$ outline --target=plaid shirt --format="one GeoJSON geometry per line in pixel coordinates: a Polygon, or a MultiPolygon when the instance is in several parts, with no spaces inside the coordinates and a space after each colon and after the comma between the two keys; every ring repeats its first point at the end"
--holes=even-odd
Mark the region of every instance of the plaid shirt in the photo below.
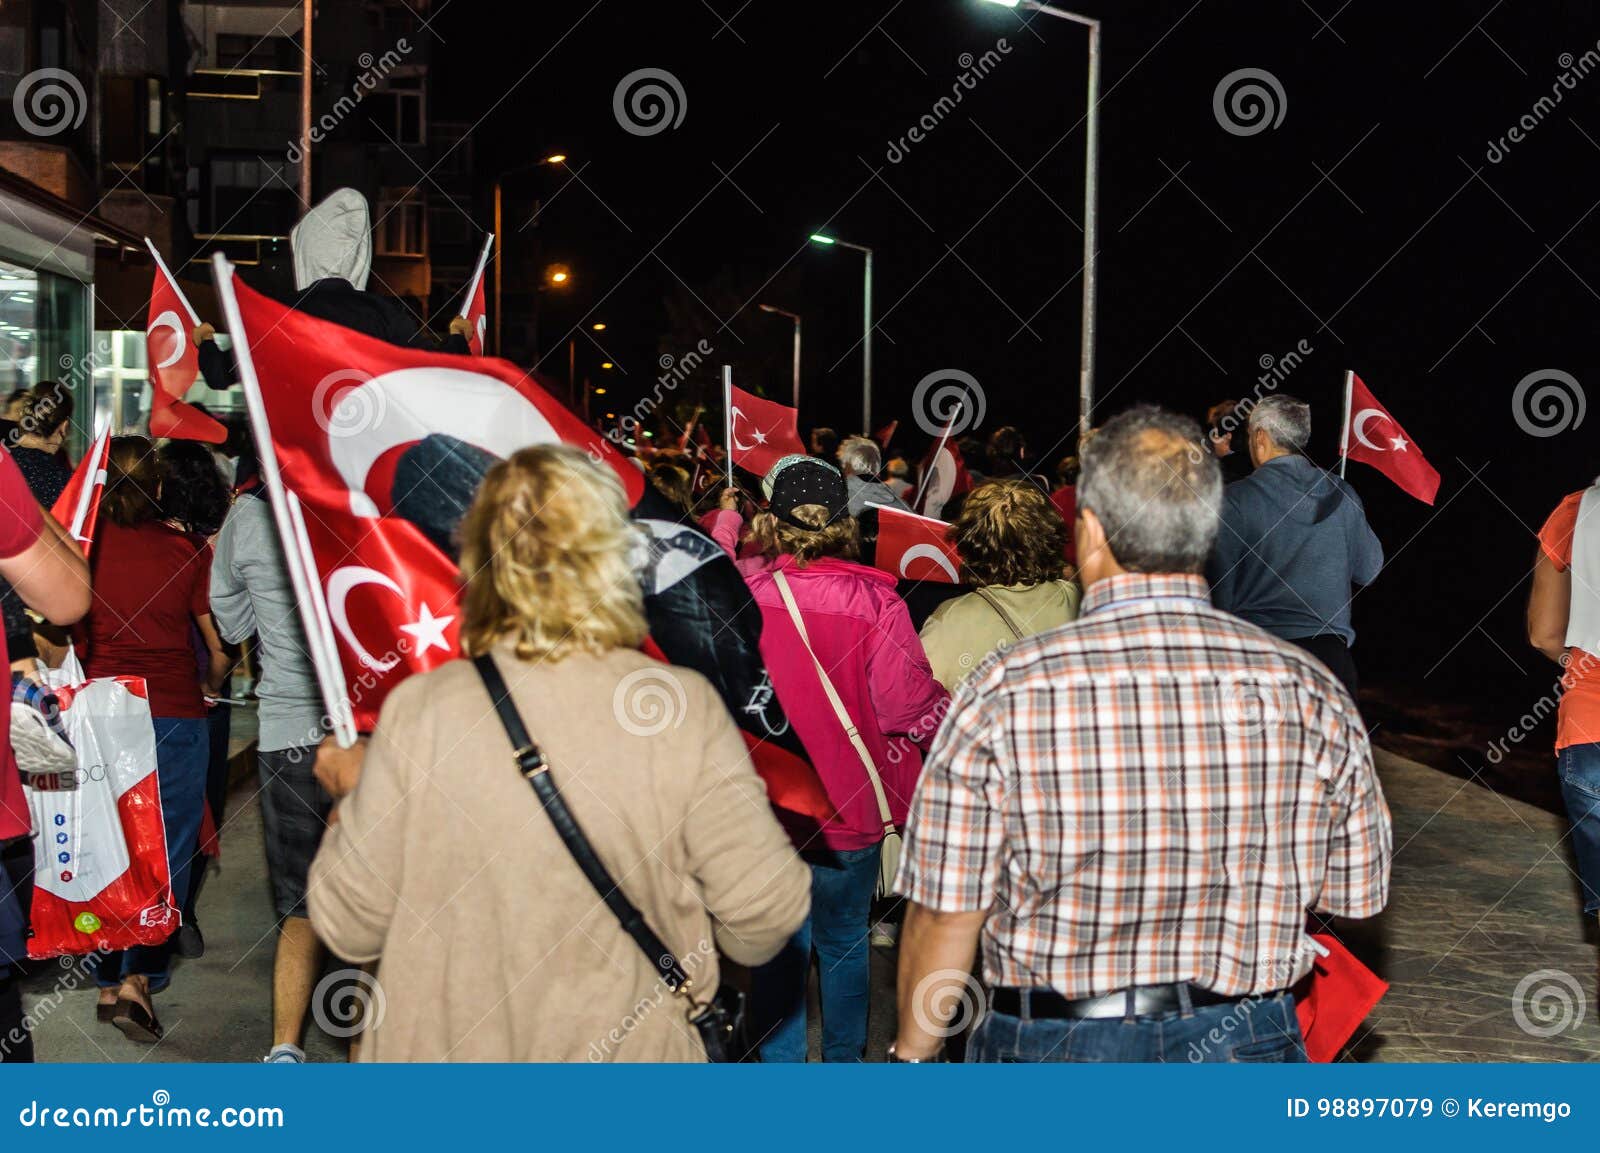
{"type": "Polygon", "coordinates": [[[1391,851],[1391,825],[1363,726],[1349,695],[1323,666],[1299,649],[1212,607],[1202,577],[1126,574],[1091,585],[1079,621],[1018,643],[973,676],[957,694],[931,749],[913,805],[896,889],[930,911],[989,911],[981,938],[985,978],[996,987],[1047,987],[1074,999],[1136,986],[1186,981],[1229,996],[1281,990],[1309,970],[1314,953],[1304,930],[1308,908],[1350,918],[1375,915],[1386,903],[1391,851]]]}

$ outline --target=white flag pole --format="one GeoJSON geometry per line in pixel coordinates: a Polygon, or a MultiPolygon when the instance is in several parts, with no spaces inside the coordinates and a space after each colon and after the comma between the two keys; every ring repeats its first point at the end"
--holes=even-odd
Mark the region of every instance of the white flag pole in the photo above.
{"type": "Polygon", "coordinates": [[[192,339],[192,329],[199,326],[200,322],[198,317],[180,286],[169,270],[150,238],[145,237],[145,243],[156,265],[168,282],[182,303],[190,321],[191,333],[184,333],[185,337],[192,339]]]}
{"type": "Polygon", "coordinates": [[[959,419],[965,400],[958,401],[950,418],[942,432],[934,452],[929,458],[929,466],[923,470],[911,508],[916,509],[919,505],[940,453],[948,441],[955,423],[959,419]]]}
{"type": "Polygon", "coordinates": [[[231,335],[240,379],[276,526],[301,619],[310,647],[309,654],[326,712],[340,747],[351,748],[356,739],[349,698],[333,637],[323,630],[312,599],[312,587],[319,579],[298,545],[288,494],[281,475],[262,394],[234,290],[232,266],[221,252],[213,257],[213,272],[219,300],[231,335]]]}
{"type": "MultiPolygon", "coordinates": [[[[290,490],[287,495],[289,517],[294,535],[293,546],[298,552],[303,571],[312,575],[309,585],[312,614],[318,623],[316,629],[307,633],[308,643],[322,646],[321,663],[332,669],[340,669],[340,664],[329,611],[321,582],[315,577],[316,565],[305,524],[301,503],[297,495],[290,490]]],[[[336,702],[338,707],[329,713],[336,737],[342,746],[348,748],[356,739],[352,708],[347,693],[336,702]]]]}
{"type": "Polygon", "coordinates": [[[732,489],[735,483],[734,479],[732,419],[732,401],[731,396],[732,386],[731,365],[724,364],[722,369],[724,398],[725,422],[725,445],[727,456],[727,486],[732,489]]]}
{"type": "Polygon", "coordinates": [[[495,233],[489,233],[477,263],[473,277],[469,280],[466,293],[463,299],[458,315],[462,317],[466,317],[477,288],[482,279],[487,262],[491,254],[495,237],[495,233]]]}
{"type": "Polygon", "coordinates": [[[1353,379],[1354,375],[1353,370],[1347,370],[1344,379],[1343,419],[1340,446],[1340,465],[1339,474],[1341,478],[1345,477],[1346,464],[1348,456],[1352,402],[1353,379]]]}

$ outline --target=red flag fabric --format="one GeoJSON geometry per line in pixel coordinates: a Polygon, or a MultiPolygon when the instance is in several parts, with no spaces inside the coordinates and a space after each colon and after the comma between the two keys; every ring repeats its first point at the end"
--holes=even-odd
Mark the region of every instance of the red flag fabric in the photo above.
{"type": "Polygon", "coordinates": [[[192,329],[200,324],[187,300],[156,254],[155,272],[147,320],[147,354],[152,390],[149,430],[153,437],[196,440],[220,444],[226,440],[227,428],[212,418],[182,400],[195,381],[199,368],[198,350],[191,338],[192,329]]]}
{"type": "Polygon", "coordinates": [[[791,454],[802,454],[806,451],[797,431],[797,410],[753,395],[730,385],[729,416],[729,448],[734,465],[763,477],[780,458],[791,454]]]}
{"type": "Polygon", "coordinates": [[[884,451],[888,450],[891,441],[898,427],[899,420],[895,419],[873,433],[873,438],[884,451]]]}
{"type": "Polygon", "coordinates": [[[920,472],[921,480],[920,494],[917,499],[917,512],[937,518],[949,501],[970,491],[973,485],[962,455],[958,447],[946,438],[942,443],[936,442],[924,459],[920,472]]]}
{"type": "Polygon", "coordinates": [[[878,535],[875,553],[875,566],[902,578],[940,583],[959,583],[960,560],[954,545],[949,539],[950,525],[943,521],[868,502],[867,507],[878,510],[878,535]]]}
{"type": "Polygon", "coordinates": [[[498,357],[464,361],[460,357],[396,346],[287,308],[233,278],[242,340],[247,340],[281,476],[303,505],[306,533],[358,730],[372,728],[386,693],[409,674],[430,669],[456,656],[459,615],[457,565],[414,523],[394,511],[394,477],[402,455],[426,437],[450,437],[502,458],[534,443],[567,442],[614,469],[633,504],[643,491],[644,477],[605,440],[555,400],[529,373],[498,357]]]}
{"type": "Polygon", "coordinates": [[[468,289],[459,315],[471,321],[473,331],[467,338],[470,354],[480,356],[484,354],[486,326],[485,266],[490,254],[494,238],[492,233],[487,239],[475,271],[473,280],[468,289]]]}
{"type": "Polygon", "coordinates": [[[1384,406],[1380,404],[1360,378],[1352,373],[1350,408],[1347,427],[1342,438],[1342,452],[1348,459],[1364,462],[1379,470],[1411,496],[1430,505],[1434,503],[1441,477],[1384,406]]]}
{"type": "Polygon", "coordinates": [[[1309,1061],[1326,1063],[1334,1060],[1390,986],[1347,950],[1341,942],[1330,934],[1320,933],[1311,937],[1322,949],[1309,974],[1293,988],[1296,1013],[1309,1061]]]}
{"type": "Polygon", "coordinates": [[[100,435],[80,462],[51,510],[53,516],[80,545],[86,556],[90,553],[97,523],[100,502],[107,476],[106,470],[109,454],[110,431],[108,427],[100,435]]]}

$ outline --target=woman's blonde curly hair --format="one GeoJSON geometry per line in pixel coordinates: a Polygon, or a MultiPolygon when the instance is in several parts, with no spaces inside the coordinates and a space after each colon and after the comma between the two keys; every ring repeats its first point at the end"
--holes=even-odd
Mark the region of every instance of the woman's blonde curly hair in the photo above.
{"type": "Polygon", "coordinates": [[[752,518],[746,537],[769,559],[782,555],[792,555],[797,567],[803,568],[813,560],[829,557],[850,560],[858,558],[860,551],[859,527],[855,517],[840,516],[831,524],[827,523],[828,509],[819,503],[796,506],[790,515],[813,528],[801,528],[764,510],[752,518]]]}
{"type": "Polygon", "coordinates": [[[1007,479],[987,482],[970,492],[953,526],[951,538],[959,553],[964,583],[976,585],[1030,585],[1063,577],[1066,571],[1064,552],[1068,529],[1055,505],[1035,484],[1024,480],[1007,479]]]}
{"type": "Polygon", "coordinates": [[[598,652],[639,645],[647,632],[641,588],[629,556],[636,540],[620,482],[613,472],[578,450],[556,444],[523,449],[490,468],[461,526],[461,574],[464,581],[462,647],[469,655],[483,653],[499,640],[510,638],[520,660],[558,660],[574,652],[598,652]]]}

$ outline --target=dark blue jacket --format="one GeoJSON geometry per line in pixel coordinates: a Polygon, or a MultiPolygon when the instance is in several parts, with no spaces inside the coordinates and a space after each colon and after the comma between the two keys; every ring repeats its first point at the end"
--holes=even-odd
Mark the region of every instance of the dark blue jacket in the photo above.
{"type": "Polygon", "coordinates": [[[1360,499],[1347,483],[1296,454],[1265,462],[1248,477],[1225,487],[1219,535],[1207,569],[1215,605],[1290,641],[1325,634],[1339,635],[1348,646],[1354,638],[1349,607],[1354,588],[1373,581],[1383,565],[1383,548],[1367,523],[1360,499]]]}

